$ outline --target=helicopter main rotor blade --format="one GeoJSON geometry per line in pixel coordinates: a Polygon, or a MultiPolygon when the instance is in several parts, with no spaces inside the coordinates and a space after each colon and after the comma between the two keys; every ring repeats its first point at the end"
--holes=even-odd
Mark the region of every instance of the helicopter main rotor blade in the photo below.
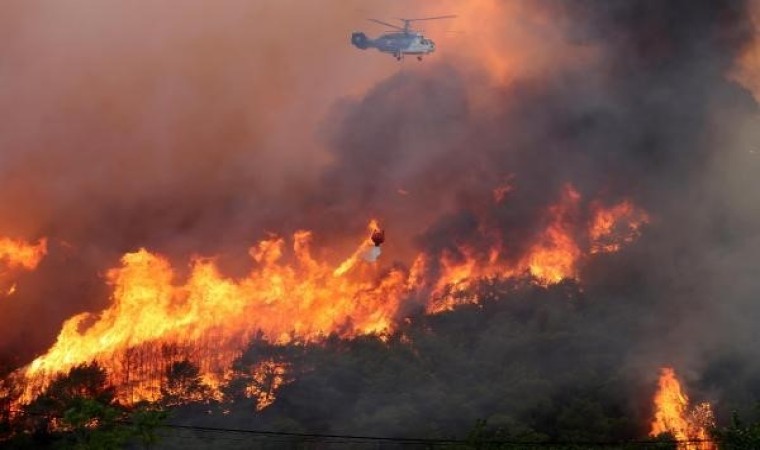
{"type": "Polygon", "coordinates": [[[420,21],[433,20],[442,19],[455,18],[458,16],[456,15],[443,15],[445,16],[441,16],[422,18],[409,19],[403,18],[399,18],[399,20],[401,20],[405,22],[413,22],[420,21]]]}
{"type": "Polygon", "coordinates": [[[405,29],[392,24],[375,19],[371,18],[367,19],[367,20],[380,24],[387,26],[400,31],[405,31],[405,29]]]}

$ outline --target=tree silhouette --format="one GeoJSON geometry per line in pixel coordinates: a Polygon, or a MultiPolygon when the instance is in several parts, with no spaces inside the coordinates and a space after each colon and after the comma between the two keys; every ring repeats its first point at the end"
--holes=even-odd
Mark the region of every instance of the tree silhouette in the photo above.
{"type": "Polygon", "coordinates": [[[208,388],[202,381],[198,367],[191,363],[188,359],[174,362],[167,368],[166,375],[166,385],[161,389],[163,405],[172,406],[184,403],[200,401],[205,400],[210,393],[208,388]]]}

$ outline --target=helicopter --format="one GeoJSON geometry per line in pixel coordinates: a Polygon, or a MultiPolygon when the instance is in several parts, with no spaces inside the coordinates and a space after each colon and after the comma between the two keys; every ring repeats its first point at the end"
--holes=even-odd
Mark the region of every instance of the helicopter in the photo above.
{"type": "Polygon", "coordinates": [[[453,18],[458,17],[455,15],[447,15],[442,16],[412,19],[402,18],[397,19],[403,23],[403,27],[394,25],[377,19],[370,18],[368,20],[391,28],[397,31],[384,33],[375,39],[370,39],[364,32],[356,32],[352,33],[351,40],[352,44],[358,48],[364,50],[370,48],[375,48],[384,53],[391,53],[399,62],[403,59],[405,55],[415,55],[420,62],[423,56],[434,52],[436,48],[435,43],[431,40],[425,37],[421,31],[414,30],[409,26],[413,22],[453,18]]]}

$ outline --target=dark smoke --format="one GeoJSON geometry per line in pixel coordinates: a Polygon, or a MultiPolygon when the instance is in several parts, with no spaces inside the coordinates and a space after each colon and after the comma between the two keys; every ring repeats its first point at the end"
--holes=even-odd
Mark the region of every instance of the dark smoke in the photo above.
{"type": "MultiPolygon", "coordinates": [[[[378,85],[362,99],[335,107],[339,125],[329,134],[335,161],[325,176],[326,205],[332,216],[350,221],[358,208],[368,208],[404,231],[428,222],[414,243],[436,256],[464,242],[486,249],[493,236],[484,235],[481,227],[497,231],[504,245],[518,255],[541,228],[542,212],[557,199],[563,185],[572,182],[584,199],[579,223],[588,222],[588,200],[599,199],[608,204],[630,198],[654,217],[643,238],[621,254],[598,257],[587,264],[581,277],[588,301],[604,304],[604,313],[595,318],[601,330],[599,348],[613,348],[627,377],[652,382],[660,366],[673,364],[699,398],[721,402],[725,419],[728,405],[745,409],[759,398],[755,386],[760,377],[757,361],[757,297],[760,287],[750,268],[756,265],[760,216],[742,197],[756,198],[758,159],[753,157],[757,136],[747,136],[746,128],[757,123],[757,105],[748,91],[728,78],[739,56],[751,42],[754,33],[745,2],[617,1],[609,2],[543,2],[558,18],[555,23],[574,45],[594,48],[596,57],[591,65],[566,68],[500,87],[477,86],[478,78],[449,60],[429,67],[423,74],[400,73],[378,85]],[[494,206],[489,192],[507,178],[516,185],[507,202],[494,206]],[[469,96],[480,89],[487,90],[488,108],[474,108],[469,96]],[[399,186],[410,193],[408,197],[397,197],[399,186]],[[736,371],[720,368],[728,362],[736,371]]],[[[629,394],[641,408],[652,393],[632,385],[629,394]]],[[[492,356],[497,359],[509,350],[494,347],[492,356]]],[[[580,361],[567,361],[566,371],[580,361]]]]}

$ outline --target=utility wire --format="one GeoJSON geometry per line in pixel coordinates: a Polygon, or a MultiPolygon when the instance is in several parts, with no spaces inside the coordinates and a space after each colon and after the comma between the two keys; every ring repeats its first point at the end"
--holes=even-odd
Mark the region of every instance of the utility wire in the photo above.
{"type": "MultiPolygon", "coordinates": [[[[558,441],[532,442],[508,440],[482,440],[418,438],[389,437],[347,434],[305,433],[264,430],[257,430],[191,425],[185,425],[166,423],[157,428],[162,429],[186,430],[213,433],[225,433],[246,434],[270,437],[284,437],[301,439],[322,440],[336,439],[346,441],[355,441],[381,442],[409,444],[446,445],[498,445],[532,447],[572,446],[601,447],[628,446],[638,445],[649,446],[661,444],[686,445],[691,445],[707,443],[715,443],[715,441],[707,439],[674,440],[662,441],[619,441],[613,442],[585,441],[558,441]]],[[[51,418],[62,418],[57,416],[18,410],[10,410],[9,412],[23,415],[38,416],[43,416],[51,418]]],[[[132,422],[126,420],[121,423],[132,424],[132,422]]]]}
{"type": "Polygon", "coordinates": [[[330,439],[331,438],[358,441],[381,441],[397,443],[422,444],[490,444],[532,446],[540,447],[545,446],[570,445],[593,446],[647,445],[660,444],[700,444],[714,441],[704,439],[696,440],[645,441],[620,441],[616,442],[570,441],[530,442],[506,440],[480,440],[472,441],[461,439],[408,438],[339,434],[303,433],[225,428],[190,425],[164,424],[163,427],[177,429],[183,429],[199,431],[215,432],[244,433],[271,436],[284,436],[296,438],[330,439]]]}

